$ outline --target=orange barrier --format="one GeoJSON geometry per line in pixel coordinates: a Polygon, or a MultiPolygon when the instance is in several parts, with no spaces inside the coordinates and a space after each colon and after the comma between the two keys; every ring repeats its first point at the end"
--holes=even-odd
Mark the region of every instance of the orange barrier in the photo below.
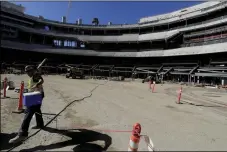
{"type": "Polygon", "coordinates": [[[155,81],[153,82],[152,93],[154,93],[155,85],[155,81]]]}
{"type": "Polygon", "coordinates": [[[182,85],[179,91],[177,104],[180,104],[180,102],[182,94],[182,85]]]}
{"type": "Polygon", "coordinates": [[[128,146],[128,151],[132,151],[134,152],[138,151],[139,144],[140,140],[141,126],[139,123],[136,123],[133,127],[132,134],[130,138],[129,147],[128,146]]]}
{"type": "Polygon", "coordinates": [[[24,84],[24,81],[22,81],[21,84],[19,96],[18,107],[16,111],[13,111],[13,113],[23,113],[24,109],[23,108],[23,102],[22,104],[23,100],[24,84]]]}
{"type": "Polygon", "coordinates": [[[4,82],[4,89],[3,87],[4,91],[3,89],[4,93],[3,91],[3,97],[6,98],[6,94],[7,84],[7,77],[5,77],[4,82]]]}

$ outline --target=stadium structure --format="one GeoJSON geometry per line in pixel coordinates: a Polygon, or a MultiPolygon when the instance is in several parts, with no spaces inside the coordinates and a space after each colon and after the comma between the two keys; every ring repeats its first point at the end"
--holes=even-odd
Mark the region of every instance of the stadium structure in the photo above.
{"type": "Polygon", "coordinates": [[[46,19],[42,16],[36,17],[24,13],[25,9],[23,6],[14,4],[9,2],[1,2],[1,61],[2,67],[7,66],[21,67],[25,64],[32,64],[40,61],[44,58],[48,58],[48,64],[44,67],[51,72],[56,71],[61,72],[65,70],[62,65],[67,64],[78,68],[82,68],[88,73],[94,75],[105,75],[109,76],[118,75],[129,77],[133,75],[137,77],[144,77],[148,75],[153,75],[161,78],[165,80],[179,80],[189,82],[199,82],[204,81],[208,82],[215,81],[222,84],[226,83],[227,71],[227,1],[215,1],[211,2],[206,2],[169,13],[150,17],[141,18],[137,24],[127,24],[115,25],[110,22],[106,25],[100,25],[95,17],[94,24],[88,25],[82,23],[82,19],[78,19],[75,24],[67,23],[67,19],[64,15],[61,22],[46,19]]]}

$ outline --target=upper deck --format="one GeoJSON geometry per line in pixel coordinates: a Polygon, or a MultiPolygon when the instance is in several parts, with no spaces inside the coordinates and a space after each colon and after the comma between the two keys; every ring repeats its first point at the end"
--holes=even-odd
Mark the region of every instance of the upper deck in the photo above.
{"type": "MultiPolygon", "coordinates": [[[[69,28],[90,29],[129,29],[140,28],[156,26],[160,25],[164,25],[180,21],[198,17],[201,16],[206,15],[210,13],[224,8],[227,7],[227,1],[218,1],[214,2],[205,2],[201,4],[190,7],[172,12],[167,14],[165,14],[149,17],[141,18],[138,23],[134,24],[126,24],[99,25],[83,24],[65,23],[58,21],[49,20],[41,17],[37,17],[22,13],[17,12],[19,16],[38,22],[49,25],[65,27],[69,28]]],[[[3,4],[1,7],[1,11],[13,12],[13,10],[6,9],[6,8],[3,4]]]]}

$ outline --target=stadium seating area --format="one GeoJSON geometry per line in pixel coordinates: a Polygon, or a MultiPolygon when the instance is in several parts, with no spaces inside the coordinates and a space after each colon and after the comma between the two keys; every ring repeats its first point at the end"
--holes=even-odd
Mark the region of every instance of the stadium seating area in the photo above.
{"type": "Polygon", "coordinates": [[[204,72],[197,72],[207,65],[211,65],[210,59],[215,60],[227,55],[227,2],[215,1],[217,2],[207,2],[170,13],[156,16],[141,18],[139,22],[135,24],[123,25],[94,25],[76,24],[54,21],[39,17],[32,16],[21,11],[23,8],[15,10],[9,7],[5,7],[1,4],[1,29],[2,33],[1,42],[1,61],[10,65],[17,61],[19,66],[21,60],[30,59],[25,63],[30,63],[30,60],[39,61],[47,57],[56,64],[47,65],[46,68],[53,72],[63,72],[65,68],[59,65],[66,63],[71,64],[77,64],[76,66],[86,71],[90,75],[123,75],[128,78],[134,74],[139,75],[143,77],[147,75],[161,75],[170,78],[175,75],[180,75],[189,78],[188,75],[204,72]],[[193,60],[193,62],[187,62],[188,59],[193,60]],[[54,66],[60,66],[60,69],[54,66]]]}

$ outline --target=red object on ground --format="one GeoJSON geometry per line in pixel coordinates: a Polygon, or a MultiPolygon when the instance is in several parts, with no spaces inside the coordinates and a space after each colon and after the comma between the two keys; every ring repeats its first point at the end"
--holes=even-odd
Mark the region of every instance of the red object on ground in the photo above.
{"type": "Polygon", "coordinates": [[[181,87],[178,95],[178,99],[177,103],[180,104],[181,97],[182,93],[182,85],[181,87]]]}
{"type": "Polygon", "coordinates": [[[136,123],[133,127],[132,134],[130,138],[129,147],[128,146],[128,151],[132,151],[134,152],[138,151],[139,144],[140,140],[141,126],[139,123],[136,123]]]}
{"type": "Polygon", "coordinates": [[[18,104],[18,110],[23,110],[23,102],[22,104],[23,98],[24,86],[24,82],[22,81],[21,83],[20,92],[18,104]]]}

